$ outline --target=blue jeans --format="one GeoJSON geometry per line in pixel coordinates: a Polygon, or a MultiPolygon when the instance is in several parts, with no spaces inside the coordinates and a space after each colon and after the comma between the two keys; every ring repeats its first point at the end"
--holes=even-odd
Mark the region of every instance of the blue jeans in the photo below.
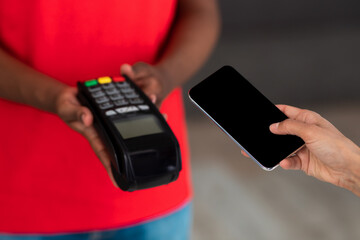
{"type": "Polygon", "coordinates": [[[62,239],[71,240],[116,240],[114,239],[124,240],[186,240],[190,239],[192,220],[192,204],[190,203],[177,211],[164,217],[151,221],[130,227],[123,228],[103,231],[96,231],[83,233],[69,234],[56,234],[34,235],[0,234],[0,240],[58,240],[62,239]]]}

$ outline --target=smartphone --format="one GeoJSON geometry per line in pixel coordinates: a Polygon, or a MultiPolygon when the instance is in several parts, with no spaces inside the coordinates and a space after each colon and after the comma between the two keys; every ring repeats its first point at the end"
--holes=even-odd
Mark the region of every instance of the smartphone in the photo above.
{"type": "Polygon", "coordinates": [[[224,66],[194,87],[190,89],[189,96],[193,103],[200,109],[213,121],[234,141],[261,167],[265,170],[272,170],[284,159],[292,155],[304,145],[304,141],[299,137],[291,135],[276,135],[270,132],[269,127],[271,124],[285,120],[288,117],[282,112],[269,100],[238,72],[232,66],[224,66]]]}

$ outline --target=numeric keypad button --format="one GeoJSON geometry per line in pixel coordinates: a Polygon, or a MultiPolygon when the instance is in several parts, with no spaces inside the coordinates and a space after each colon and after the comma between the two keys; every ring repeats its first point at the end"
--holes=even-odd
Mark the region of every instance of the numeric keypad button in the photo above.
{"type": "Polygon", "coordinates": [[[109,110],[105,112],[105,115],[108,116],[112,116],[118,114],[113,110],[109,110]]]}
{"type": "Polygon", "coordinates": [[[129,102],[123,99],[122,100],[118,100],[114,101],[114,104],[117,106],[124,106],[129,104],[129,102]]]}
{"type": "Polygon", "coordinates": [[[88,87],[89,91],[92,92],[98,91],[101,90],[101,87],[97,85],[93,86],[88,87]]]}
{"type": "Polygon", "coordinates": [[[125,82],[117,82],[115,83],[117,87],[122,88],[126,88],[130,87],[129,83],[125,82]]]}
{"type": "Polygon", "coordinates": [[[133,98],[135,99],[129,99],[130,103],[133,104],[140,104],[144,102],[142,99],[138,98],[133,98]]]}
{"type": "Polygon", "coordinates": [[[118,94],[113,94],[109,96],[111,100],[115,101],[116,100],[124,99],[124,98],[121,94],[117,93],[118,94]]]}
{"type": "Polygon", "coordinates": [[[147,105],[141,104],[143,105],[139,105],[137,106],[139,109],[144,111],[149,110],[149,106],[147,105]]]}
{"type": "Polygon", "coordinates": [[[109,100],[109,98],[105,96],[101,96],[103,97],[99,97],[94,100],[99,104],[106,102],[110,101],[109,100]]]}
{"type": "Polygon", "coordinates": [[[110,108],[114,106],[113,104],[109,102],[104,102],[106,103],[103,103],[99,105],[100,109],[104,109],[102,110],[110,108]]]}
{"type": "Polygon", "coordinates": [[[129,99],[132,99],[139,98],[139,95],[137,93],[133,92],[125,94],[125,97],[129,99]]]}
{"type": "Polygon", "coordinates": [[[102,97],[100,96],[105,96],[105,93],[104,92],[100,90],[101,91],[92,92],[91,95],[95,98],[102,97]]]}
{"type": "Polygon", "coordinates": [[[109,83],[101,85],[103,89],[106,89],[104,90],[115,88],[115,85],[112,83],[109,83]]]}
{"type": "Polygon", "coordinates": [[[120,91],[118,89],[114,88],[109,88],[111,89],[107,89],[106,92],[109,96],[110,95],[120,93],[120,91]]]}

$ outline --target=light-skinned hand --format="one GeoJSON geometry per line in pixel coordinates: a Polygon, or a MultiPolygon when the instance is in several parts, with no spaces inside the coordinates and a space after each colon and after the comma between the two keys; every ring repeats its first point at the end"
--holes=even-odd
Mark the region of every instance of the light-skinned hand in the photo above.
{"type": "Polygon", "coordinates": [[[287,134],[296,135],[303,139],[305,143],[305,147],[298,151],[295,156],[283,160],[280,164],[282,168],[287,169],[302,170],[308,175],[312,176],[318,179],[347,189],[359,195],[360,177],[360,150],[358,146],[349,139],[344,136],[341,132],[328,121],[315,112],[285,105],[276,105],[289,119],[279,123],[275,123],[270,126],[270,131],[275,134],[285,135],[287,134]]]}

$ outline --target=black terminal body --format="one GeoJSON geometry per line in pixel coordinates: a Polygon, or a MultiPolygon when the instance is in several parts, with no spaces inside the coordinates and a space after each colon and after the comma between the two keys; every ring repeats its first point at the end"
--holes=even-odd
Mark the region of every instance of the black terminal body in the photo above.
{"type": "Polygon", "coordinates": [[[178,141],[163,117],[157,108],[141,90],[126,76],[120,76],[116,77],[103,77],[83,82],[78,82],[78,98],[81,104],[89,108],[94,116],[94,126],[99,134],[111,156],[111,167],[113,175],[119,187],[125,191],[132,191],[154,187],[170,183],[178,178],[181,167],[181,156],[178,141]]]}

